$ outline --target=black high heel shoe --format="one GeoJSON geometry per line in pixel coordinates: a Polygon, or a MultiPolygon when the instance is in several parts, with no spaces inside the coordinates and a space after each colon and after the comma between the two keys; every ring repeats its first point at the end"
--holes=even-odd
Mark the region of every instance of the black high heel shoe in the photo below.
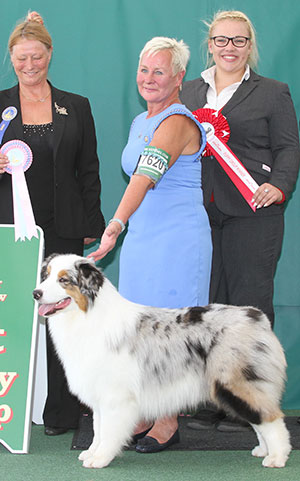
{"type": "Polygon", "coordinates": [[[136,452],[141,453],[154,453],[159,452],[180,441],[179,433],[178,428],[168,441],[164,443],[160,443],[154,438],[150,436],[146,436],[139,440],[136,446],[136,452]]]}

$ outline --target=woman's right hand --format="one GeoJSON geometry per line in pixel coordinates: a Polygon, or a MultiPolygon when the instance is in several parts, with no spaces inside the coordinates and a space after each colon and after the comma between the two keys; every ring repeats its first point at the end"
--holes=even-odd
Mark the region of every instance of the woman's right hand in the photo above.
{"type": "Polygon", "coordinates": [[[101,239],[99,248],[95,251],[91,253],[86,257],[90,258],[94,258],[95,262],[105,257],[115,246],[118,237],[121,232],[121,226],[117,222],[113,222],[107,226],[103,234],[101,239]]]}
{"type": "Polygon", "coordinates": [[[0,174],[2,174],[6,171],[4,169],[8,166],[9,162],[8,158],[7,156],[0,153],[0,174]]]}

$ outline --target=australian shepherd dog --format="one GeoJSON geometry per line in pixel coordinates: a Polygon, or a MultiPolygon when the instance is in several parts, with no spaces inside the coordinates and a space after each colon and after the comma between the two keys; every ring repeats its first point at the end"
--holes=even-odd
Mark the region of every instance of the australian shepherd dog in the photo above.
{"type": "Polygon", "coordinates": [[[286,361],[282,347],[271,329],[269,319],[259,310],[252,307],[241,307],[213,304],[203,307],[188,307],[180,309],[154,308],[133,303],[123,298],[91,260],[71,254],[54,255],[45,260],[42,269],[42,281],[32,294],[39,304],[39,314],[48,318],[49,328],[59,357],[63,364],[71,391],[93,411],[94,439],[88,450],[82,452],[79,457],[85,467],[101,468],[107,466],[130,440],[137,425],[141,420],[153,421],[158,418],[175,415],[184,410],[196,408],[201,404],[209,401],[232,416],[249,423],[257,434],[258,444],[252,451],[253,456],[264,458],[262,464],[267,467],[284,467],[291,449],[289,437],[280,408],[280,404],[285,382],[286,361]]]}

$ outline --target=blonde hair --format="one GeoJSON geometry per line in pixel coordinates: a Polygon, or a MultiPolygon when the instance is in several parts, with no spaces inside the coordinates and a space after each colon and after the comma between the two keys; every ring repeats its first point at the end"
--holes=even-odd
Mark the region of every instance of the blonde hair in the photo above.
{"type": "MultiPolygon", "coordinates": [[[[213,35],[213,30],[218,23],[224,20],[231,20],[244,22],[246,24],[249,34],[251,46],[251,50],[248,59],[248,64],[253,68],[257,66],[258,60],[258,52],[256,40],[256,36],[254,28],[252,23],[248,17],[243,12],[239,11],[231,10],[233,11],[218,11],[214,16],[211,22],[212,23],[204,22],[208,28],[207,42],[213,35]]],[[[207,49],[207,65],[209,66],[213,64],[213,60],[211,55],[207,49]]]]}
{"type": "Polygon", "coordinates": [[[139,67],[144,54],[148,53],[151,55],[163,50],[169,50],[171,54],[171,62],[173,74],[175,75],[180,72],[185,71],[190,56],[189,47],[185,44],[183,40],[178,41],[174,38],[162,37],[154,37],[146,43],[139,56],[139,67]]]}
{"type": "Polygon", "coordinates": [[[48,51],[52,49],[52,39],[49,33],[45,27],[43,21],[42,17],[36,12],[29,12],[25,20],[18,24],[10,35],[8,43],[8,47],[10,54],[12,54],[12,50],[15,45],[22,39],[35,40],[39,41],[44,44],[48,51]]]}

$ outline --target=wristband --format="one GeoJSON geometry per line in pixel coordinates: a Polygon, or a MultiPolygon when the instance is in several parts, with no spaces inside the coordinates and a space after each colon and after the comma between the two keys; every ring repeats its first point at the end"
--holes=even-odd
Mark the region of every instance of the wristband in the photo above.
{"type": "Polygon", "coordinates": [[[125,229],[125,225],[121,219],[115,218],[111,218],[113,219],[109,220],[108,225],[112,223],[112,222],[116,222],[120,224],[119,225],[121,226],[121,234],[125,229]]]}

